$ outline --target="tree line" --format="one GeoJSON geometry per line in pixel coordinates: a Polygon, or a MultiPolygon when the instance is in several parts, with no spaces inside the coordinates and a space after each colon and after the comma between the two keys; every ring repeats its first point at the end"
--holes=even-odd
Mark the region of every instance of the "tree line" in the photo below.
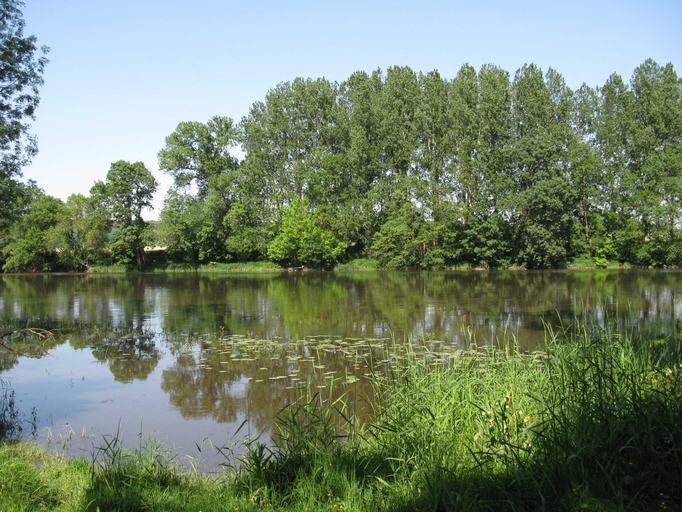
{"type": "Polygon", "coordinates": [[[44,194],[35,184],[17,184],[13,212],[0,226],[1,265],[4,271],[80,270],[95,264],[144,264],[144,245],[162,245],[167,261],[193,263],[270,260],[282,265],[327,268],[355,258],[372,258],[385,268],[436,268],[445,266],[559,268],[578,258],[590,258],[599,266],[612,261],[640,266],[679,266],[682,262],[682,81],[671,66],[648,60],[636,68],[628,84],[615,73],[600,87],[571,90],[557,71],[526,64],[512,75],[498,66],[486,65],[479,70],[465,64],[453,79],[398,66],[369,73],[358,71],[341,83],[320,79],[297,79],[277,85],[239,122],[218,115],[205,122],[181,122],[158,153],[159,168],[174,178],[157,223],[144,222],[140,211],[149,207],[158,183],[142,163],[113,162],[105,181],[94,184],[88,197],[74,194],[65,202],[44,194]]]}

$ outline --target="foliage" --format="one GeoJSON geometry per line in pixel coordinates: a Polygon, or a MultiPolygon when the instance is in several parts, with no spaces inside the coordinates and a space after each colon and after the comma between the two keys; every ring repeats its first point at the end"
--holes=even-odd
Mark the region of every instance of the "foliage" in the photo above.
{"type": "Polygon", "coordinates": [[[347,247],[347,243],[341,241],[329,230],[320,225],[320,220],[309,213],[306,203],[302,201],[296,200],[284,212],[280,234],[268,245],[268,255],[271,260],[283,266],[303,266],[321,269],[332,269],[347,247]]]}
{"type": "Polygon", "coordinates": [[[35,36],[24,36],[23,32],[25,25],[21,10],[23,2],[16,0],[1,0],[0,5],[0,109],[2,113],[0,124],[0,180],[21,175],[21,168],[28,164],[37,151],[36,138],[29,134],[30,126],[27,121],[33,119],[39,103],[39,87],[43,85],[43,71],[48,62],[45,56],[49,50],[45,45],[38,49],[35,36]]]}
{"type": "Polygon", "coordinates": [[[194,184],[199,192],[199,197],[205,198],[213,181],[223,173],[237,169],[238,161],[230,153],[239,135],[239,130],[230,118],[215,116],[206,123],[194,122],[180,122],[175,131],[166,138],[166,145],[158,154],[159,168],[172,175],[176,186],[180,188],[185,188],[194,184]]]}
{"type": "Polygon", "coordinates": [[[147,224],[143,219],[141,214],[142,210],[152,206],[152,196],[158,185],[154,177],[142,162],[131,163],[122,161],[112,163],[105,182],[98,181],[93,186],[90,192],[92,197],[108,214],[109,220],[113,223],[114,229],[108,244],[115,262],[125,264],[135,262],[139,265],[144,262],[144,247],[150,235],[146,232],[147,224]]]}
{"type": "Polygon", "coordinates": [[[202,203],[192,195],[179,193],[178,191],[171,189],[166,196],[159,220],[158,233],[161,244],[166,247],[167,254],[174,262],[196,262],[200,261],[202,217],[202,203]]]}
{"type": "MultiPolygon", "coordinates": [[[[375,258],[389,268],[428,268],[444,266],[562,268],[576,258],[605,265],[605,250],[610,261],[646,267],[680,266],[682,259],[682,82],[671,64],[661,65],[649,59],[636,68],[629,83],[614,73],[603,86],[570,89],[558,71],[527,63],[512,76],[500,67],[463,65],[452,80],[435,71],[420,74],[405,66],[352,74],[343,83],[301,78],[278,84],[238,123],[217,115],[205,122],[180,122],[158,154],[160,168],[174,178],[174,186],[166,199],[157,232],[172,262],[192,264],[258,261],[270,256],[285,264],[331,268],[339,258],[375,258]],[[295,216],[296,204],[305,204],[305,212],[295,216]]],[[[138,211],[148,206],[155,186],[134,163],[116,162],[106,183],[96,183],[91,192],[95,207],[75,198],[57,227],[58,243],[33,232],[15,252],[29,254],[51,245],[60,249],[60,266],[79,270],[98,263],[144,264],[143,242],[148,236],[138,211]],[[107,247],[101,244],[106,231],[107,247]]],[[[0,248],[7,259],[10,228],[27,212],[33,192],[13,179],[17,172],[0,176],[0,248]]],[[[33,90],[24,119],[30,118],[37,103],[36,91],[45,61],[35,57],[34,39],[28,38],[27,54],[33,90]]],[[[3,5],[16,15],[19,3],[6,0],[3,5]]],[[[30,267],[28,256],[16,261],[30,267]]],[[[51,262],[30,268],[51,268],[51,262]]]]}
{"type": "Polygon", "coordinates": [[[58,244],[61,249],[59,254],[60,260],[70,269],[78,270],[87,269],[93,264],[106,262],[108,255],[106,251],[109,233],[112,223],[106,211],[98,205],[94,199],[80,194],[73,194],[68,198],[63,211],[58,220],[56,228],[58,244]]]}
{"type": "Polygon", "coordinates": [[[4,247],[4,253],[6,260],[2,270],[9,272],[46,272],[60,269],[60,254],[54,250],[59,248],[56,227],[64,211],[64,205],[60,200],[44,194],[40,194],[32,201],[28,210],[12,228],[10,242],[4,247]]]}
{"type": "Polygon", "coordinates": [[[169,255],[177,261],[190,262],[227,261],[231,259],[226,242],[230,231],[226,217],[232,206],[238,161],[230,152],[236,145],[240,131],[230,118],[215,116],[206,123],[194,122],[182,122],[171,135],[166,138],[166,146],[158,154],[160,168],[173,176],[176,187],[169,192],[162,211],[160,228],[162,241],[169,248],[169,255]]]}
{"type": "Polygon", "coordinates": [[[438,245],[438,233],[437,226],[432,222],[426,222],[416,209],[410,204],[406,202],[402,207],[399,215],[388,220],[374,237],[374,242],[372,246],[372,255],[379,261],[381,266],[387,268],[426,268],[443,266],[444,260],[442,253],[438,245]]]}
{"type": "MultiPolygon", "coordinates": [[[[49,50],[46,46],[38,48],[35,36],[24,36],[25,24],[21,10],[24,4],[18,0],[1,0],[0,5],[0,252],[5,252],[5,246],[10,229],[25,210],[35,192],[35,182],[25,184],[16,179],[22,175],[21,169],[28,164],[38,151],[36,137],[30,134],[30,120],[35,119],[35,112],[39,103],[39,89],[43,84],[43,72],[48,62],[46,56],[49,50]]],[[[0,255],[0,266],[5,262],[0,255]]]]}

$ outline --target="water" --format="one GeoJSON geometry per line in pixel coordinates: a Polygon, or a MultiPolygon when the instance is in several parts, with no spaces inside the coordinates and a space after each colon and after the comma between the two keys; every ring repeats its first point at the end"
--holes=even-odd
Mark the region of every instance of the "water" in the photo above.
{"type": "MultiPolygon", "coordinates": [[[[204,460],[200,468],[211,471],[223,459],[210,444],[221,446],[236,442],[245,435],[260,433],[267,442],[276,413],[305,390],[371,400],[372,386],[366,375],[397,363],[407,347],[439,363],[453,352],[471,345],[500,345],[515,339],[525,351],[542,349],[546,324],[556,329],[580,317],[602,318],[606,313],[628,312],[627,321],[668,333],[682,305],[676,298],[682,290],[682,271],[627,270],[623,271],[477,272],[404,272],[269,274],[160,274],[0,276],[0,315],[6,319],[25,319],[32,325],[58,321],[119,328],[118,334],[107,334],[107,329],[60,337],[44,358],[6,356],[0,360],[1,378],[12,385],[21,412],[37,412],[35,441],[70,453],[92,455],[105,436],[119,434],[127,447],[135,446],[152,434],[184,456],[204,460]]],[[[366,417],[370,408],[360,400],[353,412],[366,417]]]]}

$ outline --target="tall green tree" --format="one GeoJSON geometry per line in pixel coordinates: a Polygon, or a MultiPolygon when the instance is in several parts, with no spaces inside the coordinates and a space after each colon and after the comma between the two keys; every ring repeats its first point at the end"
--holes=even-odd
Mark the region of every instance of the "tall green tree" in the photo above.
{"type": "Polygon", "coordinates": [[[345,240],[349,242],[351,251],[357,256],[367,256],[370,250],[373,237],[385,219],[385,212],[382,208],[384,198],[380,186],[383,176],[381,134],[381,117],[380,98],[383,85],[383,79],[381,71],[377,70],[370,74],[360,71],[352,74],[340,87],[340,102],[346,115],[347,145],[345,149],[345,160],[350,172],[350,181],[346,200],[339,206],[340,232],[345,240]]]}
{"type": "Polygon", "coordinates": [[[570,185],[567,166],[574,135],[571,128],[572,93],[558,73],[550,68],[544,78],[541,69],[531,64],[523,67],[517,72],[512,87],[512,112],[514,127],[514,140],[510,147],[509,155],[514,187],[505,198],[512,217],[518,262],[530,268],[564,267],[571,255],[571,241],[575,195],[570,185]]]}
{"type": "Polygon", "coordinates": [[[633,208],[640,224],[645,243],[638,256],[639,263],[656,266],[667,264],[677,265],[682,263],[682,246],[679,235],[679,227],[682,220],[682,84],[671,64],[662,67],[649,58],[635,70],[631,82],[635,99],[632,106],[632,134],[629,177],[633,192],[633,208]]]}
{"type": "Polygon", "coordinates": [[[379,99],[380,113],[380,138],[382,162],[382,177],[379,188],[381,195],[380,207],[397,213],[405,201],[419,200],[422,192],[418,185],[418,153],[420,133],[422,122],[421,90],[417,74],[408,67],[395,66],[388,68],[379,99]]]}
{"type": "Polygon", "coordinates": [[[228,218],[231,234],[230,247],[243,246],[250,252],[261,251],[263,238],[268,243],[277,233],[262,229],[278,224],[285,210],[296,200],[308,200],[314,210],[337,203],[347,186],[347,168],[342,158],[343,123],[339,123],[338,86],[323,79],[311,80],[296,79],[292,82],[281,83],[266,95],[265,101],[255,103],[241,123],[243,131],[243,148],[246,154],[240,174],[236,203],[228,218]]]}
{"type": "Polygon", "coordinates": [[[39,89],[43,84],[43,72],[48,62],[46,55],[50,49],[45,46],[38,47],[36,36],[24,36],[25,23],[21,9],[24,5],[20,0],[0,0],[0,253],[7,237],[9,228],[19,217],[31,200],[28,188],[17,180],[22,176],[21,169],[30,162],[37,152],[37,138],[30,133],[30,121],[34,119],[39,102],[39,89]]]}
{"type": "Polygon", "coordinates": [[[58,242],[61,251],[59,255],[64,264],[73,270],[83,270],[94,264],[100,264],[107,263],[107,250],[108,236],[112,226],[112,222],[107,211],[99,205],[95,199],[78,194],[72,194],[68,199],[58,219],[56,227],[58,242]]]}
{"type": "Polygon", "coordinates": [[[176,187],[183,189],[193,185],[197,188],[198,196],[203,199],[207,197],[211,186],[224,173],[228,173],[237,169],[239,164],[238,159],[229,152],[237,145],[239,137],[239,129],[230,117],[214,116],[207,123],[195,122],[180,122],[174,132],[165,138],[165,147],[159,151],[158,156],[159,168],[173,177],[176,187]]]}
{"type": "Polygon", "coordinates": [[[421,102],[422,113],[421,118],[421,127],[419,131],[418,171],[419,177],[423,184],[420,200],[424,202],[427,209],[426,215],[440,223],[449,203],[448,199],[454,188],[447,172],[452,162],[453,132],[453,123],[455,119],[451,114],[451,100],[449,92],[449,83],[436,71],[425,74],[420,74],[421,102]]]}
{"type": "Polygon", "coordinates": [[[39,89],[43,84],[43,72],[48,62],[46,56],[49,50],[46,46],[38,48],[36,36],[24,36],[25,23],[21,11],[24,3],[18,0],[0,0],[0,177],[20,176],[22,167],[28,163],[37,152],[36,138],[29,133],[30,127],[29,121],[33,119],[39,103],[39,89]]]}
{"type": "Polygon", "coordinates": [[[468,209],[469,213],[466,223],[463,227],[462,254],[464,261],[477,266],[493,267],[508,266],[512,261],[511,211],[506,203],[507,192],[513,189],[509,159],[510,144],[513,140],[511,107],[512,97],[510,78],[507,72],[496,66],[488,65],[482,67],[478,74],[479,99],[477,117],[477,144],[475,148],[473,175],[474,181],[469,186],[473,202],[468,209]]]}
{"type": "Polygon", "coordinates": [[[99,181],[91,188],[91,195],[108,213],[114,227],[109,244],[114,260],[119,263],[126,264],[136,262],[139,266],[145,262],[144,252],[146,223],[142,217],[142,209],[152,208],[152,199],[158,185],[157,181],[142,162],[130,163],[122,160],[112,163],[105,182],[99,181]]]}
{"type": "Polygon", "coordinates": [[[71,270],[60,263],[60,254],[59,237],[56,228],[60,218],[64,212],[64,205],[60,199],[40,193],[31,202],[28,210],[12,227],[10,240],[4,249],[6,260],[3,267],[4,272],[45,272],[57,270],[71,270]]]}
{"type": "Polygon", "coordinates": [[[175,131],[166,138],[166,146],[158,152],[159,168],[174,177],[175,187],[165,201],[161,217],[161,232],[171,254],[179,257],[184,261],[224,261],[230,258],[226,244],[229,232],[226,217],[231,209],[238,180],[239,160],[230,152],[238,145],[240,129],[231,118],[216,116],[205,123],[197,122],[181,122],[175,131]]]}
{"type": "Polygon", "coordinates": [[[575,254],[585,256],[593,256],[596,250],[601,250],[606,243],[605,230],[603,219],[603,192],[600,187],[602,178],[598,152],[595,146],[594,130],[598,106],[598,94],[596,90],[584,84],[574,93],[573,124],[577,139],[570,160],[569,176],[576,198],[576,203],[573,248],[575,254]]]}

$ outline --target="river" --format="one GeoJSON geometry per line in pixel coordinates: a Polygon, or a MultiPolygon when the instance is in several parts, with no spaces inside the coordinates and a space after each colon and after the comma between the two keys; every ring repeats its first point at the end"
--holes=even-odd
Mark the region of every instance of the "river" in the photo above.
{"type": "Polygon", "coordinates": [[[126,447],[134,447],[151,435],[201,469],[210,471],[224,459],[216,448],[239,444],[245,435],[260,435],[266,443],[273,428],[273,418],[282,407],[307,393],[346,394],[359,418],[371,414],[372,381],[409,353],[435,364],[444,364],[461,348],[514,345],[527,352],[543,349],[547,329],[559,330],[587,317],[598,323],[608,314],[638,327],[668,334],[681,311],[682,272],[663,270],[579,270],[567,271],[433,272],[331,272],[240,274],[212,273],[73,275],[0,275],[0,316],[34,326],[72,326],[68,333],[57,332],[46,356],[20,358],[9,352],[0,353],[0,378],[12,387],[18,408],[26,418],[35,415],[34,441],[73,454],[91,456],[108,436],[119,435],[126,447]]]}

